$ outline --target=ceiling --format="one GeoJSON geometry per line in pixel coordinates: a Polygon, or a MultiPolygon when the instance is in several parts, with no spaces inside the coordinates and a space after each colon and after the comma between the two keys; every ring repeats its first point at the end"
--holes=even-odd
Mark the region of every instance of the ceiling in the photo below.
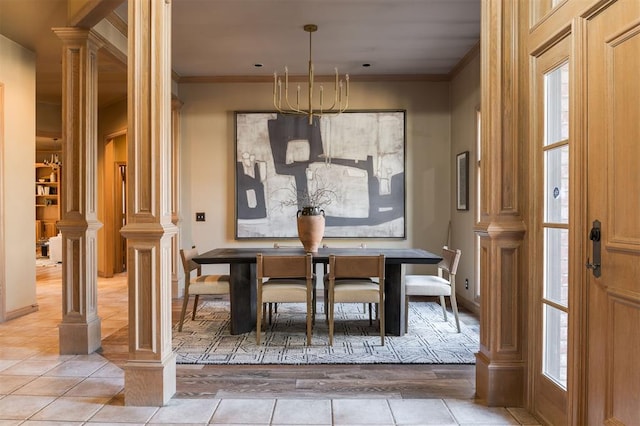
{"type": "MultiPolygon", "coordinates": [[[[172,0],[172,69],[181,79],[252,78],[272,78],[274,72],[281,74],[287,65],[291,74],[306,75],[309,56],[309,35],[301,28],[306,24],[316,24],[319,30],[312,35],[313,62],[316,75],[332,74],[335,67],[355,80],[384,75],[422,77],[426,75],[446,75],[480,40],[480,0],[172,0]]],[[[50,28],[66,26],[66,0],[0,0],[0,33],[22,45],[36,52],[36,95],[38,102],[61,103],[61,42],[50,28]]],[[[126,95],[126,65],[119,63],[107,54],[99,54],[99,105],[106,105],[126,95]]],[[[126,21],[127,0],[114,11],[126,21]]]]}

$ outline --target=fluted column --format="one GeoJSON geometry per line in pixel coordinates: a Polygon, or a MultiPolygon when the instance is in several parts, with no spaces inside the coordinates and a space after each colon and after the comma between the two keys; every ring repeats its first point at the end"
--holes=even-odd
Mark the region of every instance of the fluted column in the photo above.
{"type": "Polygon", "coordinates": [[[483,0],[481,25],[482,95],[482,170],[481,216],[475,232],[480,236],[481,298],[480,350],[477,355],[476,372],[476,394],[490,406],[522,406],[524,402],[526,375],[526,366],[524,357],[526,284],[524,269],[526,262],[524,239],[525,233],[523,214],[525,201],[521,197],[526,168],[524,149],[520,144],[524,135],[518,102],[518,92],[526,89],[519,65],[522,50],[517,32],[520,3],[509,0],[483,0]]]}
{"type": "Polygon", "coordinates": [[[60,354],[90,354],[101,346],[101,322],[97,312],[97,259],[96,240],[97,230],[103,225],[97,220],[96,205],[97,185],[96,181],[97,147],[97,53],[99,46],[97,39],[89,30],[78,28],[55,28],[55,33],[63,42],[62,63],[62,126],[63,154],[61,200],[61,219],[57,224],[62,236],[62,301],[63,315],[59,330],[60,354]]]}
{"type": "MultiPolygon", "coordinates": [[[[181,110],[183,103],[179,100],[174,98],[171,103],[172,129],[172,152],[173,156],[172,161],[171,179],[172,195],[172,222],[179,230],[181,221],[180,210],[180,162],[181,132],[180,126],[181,122],[181,110]]],[[[181,246],[180,241],[180,234],[178,231],[172,240],[172,296],[176,298],[183,295],[184,285],[183,281],[184,275],[179,251],[181,246]]]]}
{"type": "Polygon", "coordinates": [[[128,176],[127,180],[128,200],[127,225],[120,231],[127,240],[129,303],[129,359],[125,366],[125,405],[160,406],[169,401],[176,389],[176,363],[171,343],[171,285],[172,239],[177,230],[172,222],[171,179],[172,150],[171,143],[170,37],[171,29],[171,5],[169,1],[137,0],[128,2],[128,176]]]}

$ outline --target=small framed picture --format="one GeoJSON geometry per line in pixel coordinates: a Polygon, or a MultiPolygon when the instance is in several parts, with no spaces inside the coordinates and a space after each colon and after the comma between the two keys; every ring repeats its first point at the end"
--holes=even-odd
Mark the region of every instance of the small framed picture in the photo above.
{"type": "Polygon", "coordinates": [[[457,210],[469,210],[469,189],[468,191],[469,183],[469,150],[456,155],[456,204],[457,210]]]}

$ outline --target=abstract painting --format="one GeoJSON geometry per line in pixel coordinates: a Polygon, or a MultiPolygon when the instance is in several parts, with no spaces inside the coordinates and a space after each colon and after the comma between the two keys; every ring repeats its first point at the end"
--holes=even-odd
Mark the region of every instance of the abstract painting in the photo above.
{"type": "Polygon", "coordinates": [[[325,214],[325,238],[405,238],[405,111],[353,111],[331,116],[314,117],[311,125],[307,116],[264,112],[235,112],[236,148],[236,239],[297,237],[296,217],[299,209],[306,206],[305,198],[313,199],[325,214]]]}

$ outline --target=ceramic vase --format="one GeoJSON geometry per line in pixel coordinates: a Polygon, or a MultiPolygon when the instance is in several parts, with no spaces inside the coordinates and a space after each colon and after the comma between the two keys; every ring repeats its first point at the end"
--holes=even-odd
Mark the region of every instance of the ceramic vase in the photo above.
{"type": "Polygon", "coordinates": [[[317,253],[318,249],[319,248],[324,234],[325,222],[325,215],[324,210],[322,210],[317,207],[305,207],[297,212],[297,225],[299,238],[306,252],[317,253]]]}

